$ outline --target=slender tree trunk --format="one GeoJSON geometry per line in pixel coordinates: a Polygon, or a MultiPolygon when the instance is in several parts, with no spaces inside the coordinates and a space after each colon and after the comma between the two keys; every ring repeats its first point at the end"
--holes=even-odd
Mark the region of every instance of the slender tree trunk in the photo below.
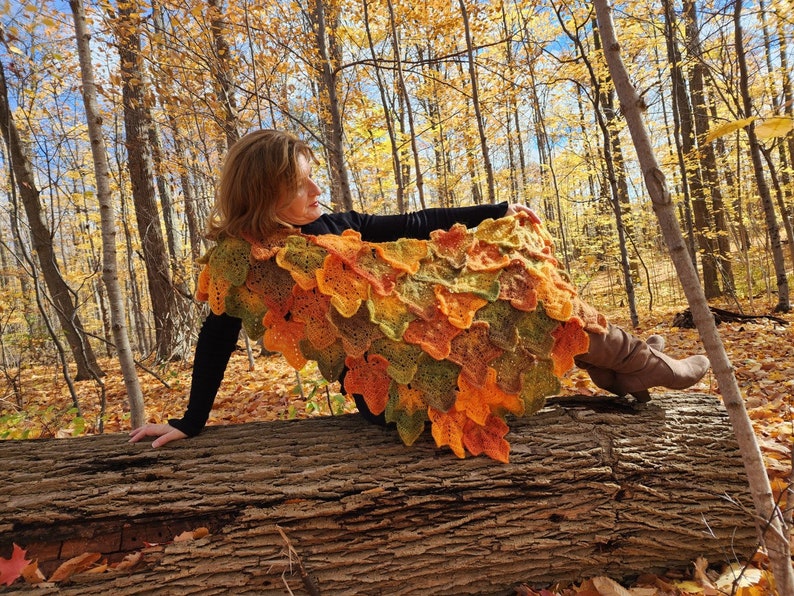
{"type": "Polygon", "coordinates": [[[122,373],[130,407],[132,428],[143,425],[146,421],[143,397],[127,332],[123,293],[119,284],[116,247],[115,210],[113,204],[106,148],[102,131],[102,118],[98,110],[96,86],[94,82],[89,35],[82,0],[69,0],[73,15],[81,73],[82,90],[93,160],[102,231],[102,248],[103,260],[102,277],[107,291],[110,309],[112,334],[122,373]]]}
{"type": "MultiPolygon", "coordinates": [[[[745,129],[748,137],[752,162],[758,191],[764,212],[767,230],[769,237],[776,277],[776,282],[778,294],[778,302],[775,308],[775,312],[787,312],[791,310],[789,294],[789,290],[784,257],[777,219],[770,191],[763,170],[762,152],[760,143],[755,132],[755,122],[751,122],[745,129]]],[[[744,117],[750,117],[754,110],[749,88],[749,77],[744,45],[741,21],[742,0],[736,0],[734,14],[735,49],[739,67],[739,85],[742,98],[744,117]]]]}
{"type": "MultiPolygon", "coordinates": [[[[718,252],[717,259],[718,269],[723,281],[724,289],[733,294],[736,289],[732,270],[730,240],[726,211],[717,166],[717,161],[713,143],[699,142],[699,148],[702,155],[702,173],[706,187],[710,190],[718,252]]],[[[709,118],[705,90],[704,64],[702,58],[702,52],[696,6],[694,0],[684,0],[683,9],[686,27],[687,47],[689,55],[693,58],[690,75],[690,87],[694,117],[695,132],[697,139],[703,139],[709,128],[709,118]]]]}
{"type": "Polygon", "coordinates": [[[176,345],[176,294],[173,289],[167,250],[163,236],[160,217],[155,197],[154,174],[149,136],[151,124],[147,103],[149,99],[145,91],[140,36],[140,8],[136,2],[119,4],[118,17],[115,23],[120,61],[125,134],[129,169],[137,225],[140,236],[155,324],[156,344],[156,357],[158,361],[165,361],[173,355],[176,345]]]}
{"type": "Polygon", "coordinates": [[[237,105],[234,89],[232,71],[230,63],[230,46],[224,34],[224,23],[221,8],[218,0],[208,0],[208,14],[213,42],[214,54],[214,59],[211,63],[211,68],[216,95],[222,107],[222,116],[221,125],[225,135],[227,149],[239,139],[237,105]]]}
{"type": "Polygon", "coordinates": [[[485,131],[485,124],[481,109],[477,72],[474,54],[474,50],[469,21],[468,11],[464,0],[458,0],[462,16],[467,50],[469,72],[472,91],[472,102],[476,120],[482,154],[483,166],[486,176],[486,185],[488,193],[488,203],[496,203],[496,196],[493,167],[491,161],[489,147],[485,131]]]}
{"type": "Polygon", "coordinates": [[[319,81],[327,98],[327,103],[321,104],[320,111],[320,118],[324,123],[326,134],[326,150],[328,157],[331,182],[331,200],[336,210],[345,211],[353,209],[352,195],[347,172],[344,161],[344,135],[340,104],[337,91],[338,82],[333,51],[335,45],[333,41],[334,25],[338,19],[337,8],[331,7],[335,14],[330,27],[326,17],[326,0],[315,0],[312,5],[311,21],[316,30],[316,40],[320,61],[320,74],[319,81]]]}
{"type": "Polygon", "coordinates": [[[405,213],[406,209],[404,196],[405,192],[400,161],[400,154],[394,128],[394,122],[389,109],[389,104],[387,100],[385,87],[381,73],[381,68],[376,53],[370,27],[369,9],[368,8],[370,0],[362,0],[364,9],[364,23],[370,52],[376,77],[379,94],[389,137],[391,149],[393,173],[396,190],[396,200],[398,213],[405,213]]]}
{"type": "MultiPolygon", "coordinates": [[[[734,373],[696,273],[688,257],[664,176],[656,159],[651,142],[641,114],[641,99],[632,84],[621,58],[608,0],[595,0],[598,23],[603,36],[608,65],[613,78],[637,153],[645,182],[653,202],[653,208],[656,213],[704,345],[719,383],[720,391],[731,421],[741,452],[763,539],[767,548],[778,592],[782,594],[794,594],[794,573],[792,569],[788,530],[783,522],[780,510],[775,503],[761,452],[734,373]]],[[[737,2],[737,18],[741,3],[737,2]]]]}
{"type": "Polygon", "coordinates": [[[694,117],[685,83],[682,65],[682,59],[679,51],[675,34],[677,23],[671,0],[664,0],[665,24],[665,37],[672,82],[673,117],[679,134],[680,142],[678,154],[686,201],[686,188],[692,192],[690,196],[694,218],[695,230],[701,261],[704,287],[707,298],[714,298],[721,295],[718,279],[715,255],[716,251],[711,241],[711,223],[705,199],[705,191],[698,162],[693,158],[696,151],[694,117]]]}
{"type": "Polygon", "coordinates": [[[9,104],[4,65],[0,63],[0,130],[5,141],[7,153],[29,224],[32,244],[61,327],[68,343],[77,368],[75,380],[87,380],[104,374],[97,363],[93,349],[85,334],[75,303],[74,293],[62,277],[53,245],[53,236],[44,217],[44,212],[30,159],[24,146],[13,118],[9,104]]]}
{"type": "Polygon", "coordinates": [[[424,184],[419,152],[417,144],[417,134],[415,129],[413,111],[404,76],[400,46],[392,0],[387,0],[387,5],[389,13],[389,20],[394,51],[394,58],[395,62],[400,95],[404,103],[408,124],[414,165],[417,194],[421,207],[426,209],[426,204],[424,194],[424,184]]]}

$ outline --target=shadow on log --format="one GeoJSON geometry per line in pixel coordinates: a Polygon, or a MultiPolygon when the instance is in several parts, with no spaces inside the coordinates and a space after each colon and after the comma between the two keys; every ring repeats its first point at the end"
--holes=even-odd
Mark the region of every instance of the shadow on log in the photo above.
{"type": "MultiPolygon", "coordinates": [[[[84,552],[101,551],[112,559],[143,547],[142,562],[133,570],[76,576],[57,585],[58,594],[264,594],[307,593],[295,559],[288,560],[288,546],[293,547],[319,594],[511,594],[516,584],[542,585],[604,574],[619,580],[640,573],[687,567],[700,555],[715,563],[751,556],[756,541],[746,480],[726,412],[715,396],[667,393],[638,408],[600,398],[554,399],[537,415],[510,423],[511,463],[506,466],[482,457],[459,460],[449,451],[436,449],[426,434],[412,447],[402,446],[395,432],[369,425],[357,416],[211,427],[198,437],[154,450],[147,444],[130,445],[122,434],[61,440],[0,442],[4,471],[0,480],[0,555],[9,557],[12,541],[27,549],[29,558],[38,558],[46,574],[62,560],[84,552]],[[183,530],[204,526],[211,530],[207,538],[143,548],[145,542],[166,543],[183,530]]],[[[0,594],[34,591],[18,582],[0,594]]]]}

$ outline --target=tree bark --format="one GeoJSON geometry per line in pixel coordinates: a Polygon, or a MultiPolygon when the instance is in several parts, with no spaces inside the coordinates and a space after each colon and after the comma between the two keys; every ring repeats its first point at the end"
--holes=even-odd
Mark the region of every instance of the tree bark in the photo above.
{"type": "Polygon", "coordinates": [[[751,556],[755,546],[755,521],[741,505],[749,501],[739,453],[724,411],[716,396],[661,394],[650,405],[637,409],[611,398],[556,398],[535,416],[510,423],[511,463],[504,465],[485,458],[456,459],[450,452],[436,449],[428,433],[410,448],[401,444],[394,431],[367,424],[358,415],[213,427],[196,437],[155,451],[145,444],[128,444],[123,435],[0,443],[0,457],[7,467],[0,481],[0,556],[17,543],[48,573],[64,558],[99,550],[114,560],[149,543],[166,543],[183,530],[208,527],[208,538],[144,548],[142,565],[132,571],[83,576],[61,585],[59,594],[207,593],[285,593],[285,582],[302,594],[300,577],[289,574],[283,531],[321,594],[507,594],[518,583],[538,585],[605,574],[615,578],[688,566],[699,555],[718,563],[730,551],[741,560],[751,556]]]}

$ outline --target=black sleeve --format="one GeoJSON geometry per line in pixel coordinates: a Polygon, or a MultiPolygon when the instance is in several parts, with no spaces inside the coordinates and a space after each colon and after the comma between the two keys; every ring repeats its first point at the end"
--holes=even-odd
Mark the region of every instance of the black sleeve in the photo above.
{"type": "Polygon", "coordinates": [[[485,219],[503,217],[507,211],[508,203],[504,203],[454,208],[432,208],[405,214],[389,215],[370,215],[354,211],[324,215],[317,221],[302,227],[302,232],[310,234],[319,234],[326,233],[339,234],[346,229],[353,229],[360,232],[363,240],[373,242],[386,242],[404,238],[428,239],[432,231],[449,229],[456,223],[461,223],[470,228],[477,226],[485,219]]]}
{"type": "Polygon", "coordinates": [[[224,314],[218,315],[210,313],[205,320],[199,333],[194,356],[190,394],[187,410],[181,419],[171,419],[167,423],[190,436],[197,435],[204,427],[208,418],[231,355],[234,350],[242,324],[241,319],[224,314]]]}

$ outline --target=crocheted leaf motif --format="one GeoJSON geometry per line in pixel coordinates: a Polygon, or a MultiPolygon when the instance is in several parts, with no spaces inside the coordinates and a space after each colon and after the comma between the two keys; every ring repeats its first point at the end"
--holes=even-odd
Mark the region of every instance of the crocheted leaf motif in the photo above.
{"type": "Polygon", "coordinates": [[[499,461],[509,461],[506,415],[529,415],[542,407],[545,397],[559,391],[559,377],[573,365],[573,357],[588,350],[588,332],[604,332],[605,318],[577,299],[575,290],[555,259],[549,233],[523,215],[482,222],[474,232],[461,225],[431,233],[430,240],[405,239],[384,243],[364,242],[358,232],[348,230],[341,235],[308,236],[284,231],[262,241],[225,238],[201,260],[206,264],[199,276],[196,296],[218,313],[227,312],[242,319],[247,333],[254,338],[263,335],[266,348],[281,352],[291,365],[298,368],[313,359],[326,380],[344,379],[344,391],[361,394],[373,414],[384,413],[406,444],[413,444],[429,421],[436,445],[449,447],[457,456],[482,453],[499,461]]]}

